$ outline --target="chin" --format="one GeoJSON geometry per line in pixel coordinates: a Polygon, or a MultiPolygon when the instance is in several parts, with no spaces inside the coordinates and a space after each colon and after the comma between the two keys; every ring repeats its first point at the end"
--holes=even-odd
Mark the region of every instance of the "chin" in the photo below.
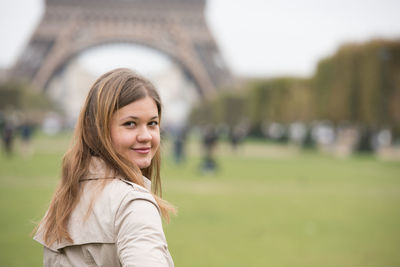
{"type": "Polygon", "coordinates": [[[150,166],[151,162],[135,162],[135,163],[140,169],[144,169],[150,166]]]}

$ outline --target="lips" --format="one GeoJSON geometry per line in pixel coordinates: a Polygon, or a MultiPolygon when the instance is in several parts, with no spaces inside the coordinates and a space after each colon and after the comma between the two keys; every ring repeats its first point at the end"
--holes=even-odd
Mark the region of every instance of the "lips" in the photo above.
{"type": "Polygon", "coordinates": [[[134,151],[141,154],[146,154],[150,152],[151,148],[149,147],[144,147],[140,148],[133,148],[134,151]]]}

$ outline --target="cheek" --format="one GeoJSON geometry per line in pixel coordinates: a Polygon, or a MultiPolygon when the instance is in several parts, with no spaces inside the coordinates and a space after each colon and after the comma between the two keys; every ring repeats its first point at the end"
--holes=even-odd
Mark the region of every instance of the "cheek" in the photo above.
{"type": "Polygon", "coordinates": [[[122,131],[112,131],[111,134],[111,140],[114,147],[114,148],[118,151],[124,148],[125,147],[130,145],[129,141],[132,139],[128,137],[130,136],[122,131]]]}
{"type": "Polygon", "coordinates": [[[158,148],[160,144],[160,134],[161,133],[157,132],[153,134],[152,138],[152,142],[154,147],[158,148]]]}

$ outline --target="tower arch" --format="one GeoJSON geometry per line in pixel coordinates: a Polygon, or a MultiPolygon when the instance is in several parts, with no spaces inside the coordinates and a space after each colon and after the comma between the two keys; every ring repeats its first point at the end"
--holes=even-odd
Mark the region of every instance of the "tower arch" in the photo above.
{"type": "Polygon", "coordinates": [[[143,45],[159,51],[165,54],[180,65],[197,86],[199,93],[203,96],[211,94],[221,87],[231,82],[231,75],[206,24],[204,16],[205,0],[115,0],[111,1],[103,0],[47,0],[45,13],[24,51],[19,58],[12,71],[12,75],[16,78],[21,78],[30,82],[40,89],[44,90],[53,76],[72,58],[86,50],[103,44],[116,43],[129,43],[143,45]]]}

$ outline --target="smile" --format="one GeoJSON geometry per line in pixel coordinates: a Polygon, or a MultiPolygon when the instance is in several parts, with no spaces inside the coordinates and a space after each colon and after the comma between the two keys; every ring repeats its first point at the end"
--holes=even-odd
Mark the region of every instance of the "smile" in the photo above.
{"type": "Polygon", "coordinates": [[[149,147],[146,147],[142,148],[133,148],[134,151],[141,154],[146,154],[150,152],[151,148],[149,147]]]}

